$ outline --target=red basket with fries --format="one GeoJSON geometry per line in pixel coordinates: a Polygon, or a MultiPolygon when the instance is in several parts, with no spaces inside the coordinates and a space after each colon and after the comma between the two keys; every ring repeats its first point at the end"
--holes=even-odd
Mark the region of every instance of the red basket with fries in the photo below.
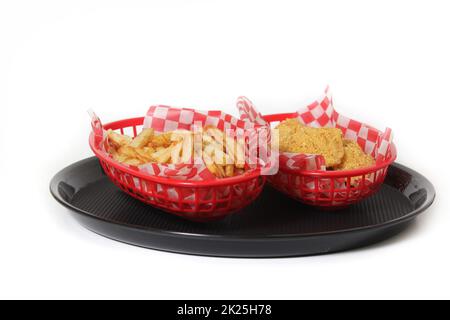
{"type": "Polygon", "coordinates": [[[341,130],[343,137],[358,144],[362,151],[373,158],[373,165],[349,170],[327,170],[324,157],[320,155],[282,152],[279,155],[279,168],[277,174],[268,176],[268,182],[275,188],[291,197],[304,203],[324,209],[331,209],[345,207],[368,197],[378,191],[385,179],[389,165],[396,160],[396,149],[392,141],[392,134],[389,128],[382,132],[370,126],[344,116],[334,110],[328,87],[323,97],[298,112],[263,116],[259,113],[248,99],[244,97],[240,98],[241,119],[247,119],[255,123],[273,125],[284,120],[297,118],[303,125],[319,128],[337,128],[341,130]]]}
{"type": "Polygon", "coordinates": [[[114,132],[121,135],[128,133],[131,138],[135,138],[143,127],[150,127],[161,132],[177,129],[189,129],[189,125],[198,119],[203,125],[212,124],[222,130],[229,128],[248,128],[250,124],[217,111],[201,113],[191,109],[179,109],[162,106],[151,107],[146,117],[133,118],[114,122],[103,126],[98,118],[93,114],[92,124],[93,130],[90,136],[90,146],[97,157],[106,175],[123,191],[129,195],[145,203],[181,217],[196,221],[208,221],[222,218],[241,209],[254,201],[260,194],[264,186],[266,179],[261,173],[260,167],[250,167],[246,165],[245,172],[235,176],[218,178],[213,175],[204,164],[160,164],[152,163],[141,166],[118,162],[104,149],[106,132],[114,132]],[[174,122],[174,116],[179,118],[174,122]]]}

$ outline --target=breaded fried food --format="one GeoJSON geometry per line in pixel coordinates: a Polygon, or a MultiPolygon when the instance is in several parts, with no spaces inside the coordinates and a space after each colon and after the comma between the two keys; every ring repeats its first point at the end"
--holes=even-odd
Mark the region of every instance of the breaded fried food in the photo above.
{"type": "Polygon", "coordinates": [[[342,131],[337,128],[315,128],[304,126],[296,119],[290,119],[282,122],[280,124],[277,128],[279,129],[279,141],[280,151],[285,152],[312,154],[318,154],[323,156],[327,167],[333,167],[340,164],[344,156],[344,147],[342,135],[342,131]]]}
{"type": "Polygon", "coordinates": [[[278,130],[279,128],[279,133],[280,137],[284,136],[285,137],[295,134],[301,127],[305,126],[299,122],[297,118],[290,118],[292,119],[287,119],[281,122],[277,127],[278,130]]]}
{"type": "Polygon", "coordinates": [[[350,170],[359,168],[363,168],[371,166],[375,164],[375,160],[369,155],[364,152],[357,142],[348,139],[344,139],[344,156],[341,163],[334,167],[335,170],[350,170]]]}

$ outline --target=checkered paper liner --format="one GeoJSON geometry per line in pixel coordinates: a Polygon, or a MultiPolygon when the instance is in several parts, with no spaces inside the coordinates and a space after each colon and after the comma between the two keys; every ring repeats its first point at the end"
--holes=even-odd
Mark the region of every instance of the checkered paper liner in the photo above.
{"type": "MultiPolygon", "coordinates": [[[[340,114],[334,109],[332,97],[329,88],[327,87],[322,97],[304,108],[297,111],[297,119],[303,124],[312,127],[321,128],[328,127],[339,128],[343,133],[345,139],[356,141],[366,153],[372,156],[378,164],[391,157],[395,149],[391,148],[393,136],[392,131],[389,127],[383,132],[363,123],[340,114]]],[[[326,170],[324,157],[320,155],[280,152],[279,163],[280,167],[296,170],[326,170]]],[[[240,110],[240,115],[242,120],[255,123],[259,125],[269,125],[251,102],[250,100],[244,97],[240,97],[238,104],[241,105],[240,110]]]]}
{"type": "Polygon", "coordinates": [[[279,164],[279,152],[278,148],[274,147],[272,143],[272,133],[269,125],[264,119],[261,113],[256,108],[252,102],[247,98],[241,95],[237,100],[237,107],[240,115],[240,119],[249,124],[257,125],[265,130],[264,135],[260,135],[260,137],[266,137],[267,141],[249,141],[250,145],[258,144],[260,151],[259,152],[262,170],[262,174],[267,175],[273,175],[278,172],[279,164]]]}

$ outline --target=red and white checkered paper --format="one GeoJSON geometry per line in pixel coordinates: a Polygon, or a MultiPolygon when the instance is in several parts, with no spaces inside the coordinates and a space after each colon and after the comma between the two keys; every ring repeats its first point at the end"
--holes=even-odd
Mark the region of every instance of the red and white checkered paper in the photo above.
{"type": "MultiPolygon", "coordinates": [[[[142,128],[152,128],[158,133],[162,133],[177,130],[193,130],[194,126],[201,127],[211,125],[225,132],[229,129],[234,130],[238,136],[240,135],[244,136],[245,131],[250,129],[263,130],[267,131],[266,127],[252,122],[242,120],[220,111],[199,111],[188,108],[177,108],[161,105],[156,105],[150,107],[146,114],[142,128]]],[[[167,177],[180,180],[202,181],[214,180],[218,178],[211,173],[203,162],[199,163],[194,162],[189,164],[167,164],[149,163],[136,167],[123,164],[128,167],[139,172],[154,176],[167,177]]],[[[105,142],[106,134],[102,127],[101,122],[97,116],[92,111],[91,116],[91,123],[97,141],[105,142]]],[[[256,165],[247,163],[251,168],[262,168],[267,164],[259,162],[256,165]]],[[[99,149],[109,156],[106,143],[102,143],[99,149]]],[[[246,153],[251,152],[251,140],[246,145],[246,153]]]]}
{"type": "MultiPolygon", "coordinates": [[[[327,87],[323,96],[306,107],[297,111],[297,117],[300,122],[307,126],[320,128],[327,127],[339,128],[343,132],[344,138],[355,141],[359,144],[366,154],[369,154],[376,159],[377,164],[382,162],[391,156],[395,149],[391,148],[393,136],[390,127],[383,132],[363,123],[340,114],[334,109],[332,97],[329,88],[327,87]]],[[[298,170],[326,170],[325,161],[322,155],[316,155],[284,152],[280,152],[280,167],[298,170]]],[[[255,123],[259,125],[268,125],[249,99],[241,97],[238,104],[242,106],[240,110],[242,120],[255,123]]]]}

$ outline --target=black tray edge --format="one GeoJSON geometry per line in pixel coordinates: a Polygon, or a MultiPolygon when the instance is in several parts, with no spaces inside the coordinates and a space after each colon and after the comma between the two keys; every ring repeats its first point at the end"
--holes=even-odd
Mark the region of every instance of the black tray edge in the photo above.
{"type": "Polygon", "coordinates": [[[370,226],[326,232],[320,232],[311,234],[293,235],[288,234],[278,235],[251,236],[223,235],[198,234],[177,232],[147,228],[121,223],[113,223],[109,221],[92,215],[87,212],[73,206],[60,197],[57,190],[57,183],[66,171],[70,171],[71,168],[96,159],[96,157],[92,157],[74,163],[60,171],[53,177],[50,183],[50,193],[61,205],[74,212],[111,225],[118,225],[122,227],[136,230],[139,229],[148,233],[155,235],[173,236],[178,238],[182,237],[190,239],[211,239],[218,240],[222,239],[228,241],[232,240],[271,241],[275,239],[288,240],[320,236],[335,235],[345,233],[350,233],[379,228],[392,227],[398,224],[406,222],[413,219],[418,215],[422,213],[431,206],[435,199],[436,195],[435,189],[429,180],[419,173],[403,165],[396,163],[392,165],[421,178],[429,196],[422,205],[403,217],[374,226],[370,226]]]}

